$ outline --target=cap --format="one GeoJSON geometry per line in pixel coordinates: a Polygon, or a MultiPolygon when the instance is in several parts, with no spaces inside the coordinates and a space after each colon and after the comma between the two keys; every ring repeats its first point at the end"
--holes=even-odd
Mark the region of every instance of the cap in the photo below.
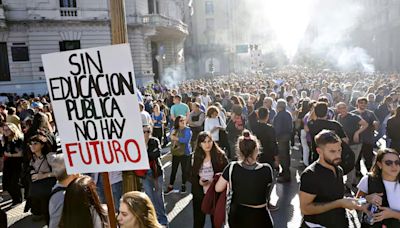
{"type": "Polygon", "coordinates": [[[32,108],[38,108],[42,109],[43,108],[43,104],[40,102],[33,102],[31,105],[32,108]]]}

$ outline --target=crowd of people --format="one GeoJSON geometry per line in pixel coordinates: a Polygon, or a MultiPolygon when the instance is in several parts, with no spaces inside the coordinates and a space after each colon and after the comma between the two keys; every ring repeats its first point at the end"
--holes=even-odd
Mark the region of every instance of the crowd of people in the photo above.
{"type": "MultiPolygon", "coordinates": [[[[291,167],[292,154],[299,150],[304,170],[300,179],[299,199],[303,219],[301,227],[349,227],[349,220],[345,209],[360,211],[360,221],[363,227],[400,227],[400,164],[399,159],[400,135],[397,131],[400,126],[400,92],[399,75],[333,72],[291,67],[263,74],[221,76],[209,79],[188,80],[181,82],[177,88],[170,88],[157,84],[139,89],[138,95],[141,118],[150,165],[150,170],[135,173],[142,181],[143,192],[122,193],[122,172],[109,173],[119,227],[169,227],[164,196],[177,192],[184,193],[190,188],[193,195],[193,228],[205,227],[205,216],[210,215],[213,227],[221,227],[223,223],[233,227],[274,227],[274,222],[270,211],[279,210],[279,205],[270,204],[270,196],[275,183],[289,183],[294,177],[291,167]],[[162,148],[170,148],[172,159],[172,170],[169,177],[165,178],[161,162],[162,148]],[[182,184],[178,189],[174,186],[179,165],[181,169],[182,184]],[[370,172],[363,173],[363,166],[370,172]]],[[[37,220],[44,220],[51,227],[108,227],[109,221],[106,210],[101,175],[95,174],[66,175],[63,157],[57,143],[58,130],[54,118],[49,97],[10,97],[8,103],[0,105],[1,131],[0,164],[3,171],[3,189],[10,194],[14,206],[27,199],[25,210],[30,210],[37,220]]]]}

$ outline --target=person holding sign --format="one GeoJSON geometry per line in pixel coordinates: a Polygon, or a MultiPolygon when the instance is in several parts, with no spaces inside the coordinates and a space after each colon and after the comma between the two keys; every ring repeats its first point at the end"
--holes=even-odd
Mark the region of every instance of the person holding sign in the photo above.
{"type": "Polygon", "coordinates": [[[172,169],[170,179],[170,184],[165,192],[165,196],[169,194],[173,191],[173,185],[175,181],[176,174],[179,164],[181,164],[182,180],[181,193],[186,193],[186,184],[185,186],[187,176],[188,168],[189,163],[190,165],[191,158],[190,154],[192,150],[191,149],[190,143],[192,135],[192,132],[190,128],[186,126],[186,117],[180,115],[175,118],[174,125],[172,132],[170,137],[172,142],[171,145],[171,152],[173,156],[172,159],[172,169]]]}

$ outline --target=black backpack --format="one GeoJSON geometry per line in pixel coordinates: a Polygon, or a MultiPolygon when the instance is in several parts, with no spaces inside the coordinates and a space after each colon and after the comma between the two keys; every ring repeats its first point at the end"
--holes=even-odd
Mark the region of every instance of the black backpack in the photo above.
{"type": "Polygon", "coordinates": [[[342,152],[341,157],[342,161],[341,161],[340,165],[342,168],[345,176],[347,174],[354,169],[355,165],[355,155],[354,153],[348,144],[344,142],[342,142],[342,152]]]}

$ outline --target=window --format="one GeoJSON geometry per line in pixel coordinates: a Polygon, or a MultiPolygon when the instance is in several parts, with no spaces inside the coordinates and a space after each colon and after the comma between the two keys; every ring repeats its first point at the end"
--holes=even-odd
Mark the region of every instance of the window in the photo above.
{"type": "Polygon", "coordinates": [[[214,13],[214,6],[212,1],[206,1],[205,4],[205,11],[206,15],[213,15],[214,13]]]}
{"type": "Polygon", "coordinates": [[[63,8],[75,8],[77,7],[76,0],[60,0],[60,7],[63,8]]]}
{"type": "Polygon", "coordinates": [[[24,45],[26,44],[24,43],[20,46],[12,46],[11,49],[12,60],[15,62],[25,61],[29,61],[29,54],[28,47],[24,45]]]}
{"type": "Polygon", "coordinates": [[[213,18],[207,18],[206,21],[206,29],[209,30],[214,30],[215,26],[215,23],[213,18]]]}
{"type": "Polygon", "coordinates": [[[63,41],[59,42],[60,47],[60,51],[66,51],[71,50],[80,49],[80,41],[78,40],[72,40],[68,41],[63,41]]]}
{"type": "Polygon", "coordinates": [[[157,0],[148,0],[148,6],[149,14],[157,14],[161,13],[159,11],[159,1],[157,0]]]}

